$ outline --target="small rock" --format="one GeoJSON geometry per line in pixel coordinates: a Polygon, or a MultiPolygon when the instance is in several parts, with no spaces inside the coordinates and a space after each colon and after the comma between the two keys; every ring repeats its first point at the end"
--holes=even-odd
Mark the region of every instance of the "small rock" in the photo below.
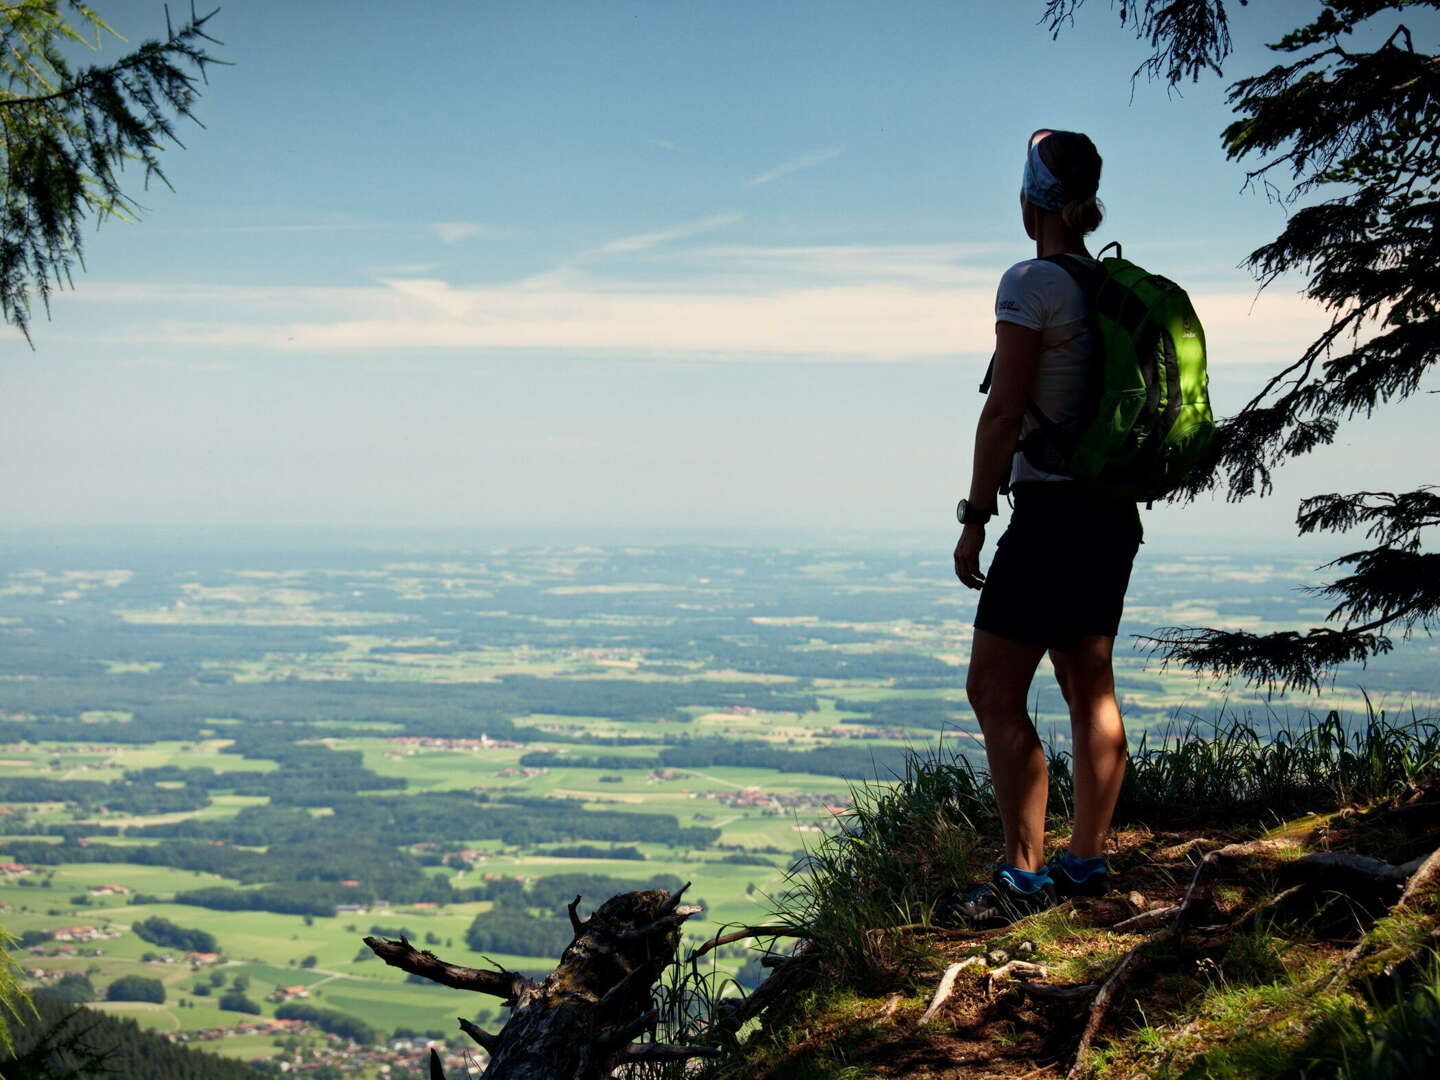
{"type": "Polygon", "coordinates": [[[1015,951],[1015,955],[1021,959],[1026,959],[1033,955],[1037,949],[1036,943],[1032,941],[1024,941],[1018,945],[1015,951]]]}
{"type": "Polygon", "coordinates": [[[986,954],[985,959],[987,964],[991,966],[999,966],[1004,964],[1009,961],[1010,955],[1005,949],[996,949],[986,954]]]}
{"type": "Polygon", "coordinates": [[[1127,894],[1126,899],[1136,913],[1142,912],[1146,910],[1148,906],[1147,901],[1143,894],[1137,891],[1132,891],[1127,894]]]}

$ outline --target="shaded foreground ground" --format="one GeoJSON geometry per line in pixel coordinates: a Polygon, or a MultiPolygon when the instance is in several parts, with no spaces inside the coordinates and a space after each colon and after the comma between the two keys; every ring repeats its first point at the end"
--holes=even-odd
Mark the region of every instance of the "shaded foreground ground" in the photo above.
{"type": "Polygon", "coordinates": [[[1440,844],[1440,788],[1431,787],[1371,806],[1302,817],[1275,829],[1154,831],[1136,826],[1116,834],[1112,859],[1120,887],[1103,899],[1074,901],[1000,931],[977,933],[920,926],[873,932],[873,978],[838,980],[814,970],[805,987],[803,958],[780,966],[795,988],[765,1011],[761,1026],[715,1077],[831,1080],[904,1077],[922,1080],[1080,1076],[1420,1075],[1440,1058],[1440,1009],[1435,1008],[1435,949],[1440,908],[1440,858],[1428,857],[1440,844]],[[943,971],[963,960],[950,995],[927,1015],[943,971]],[[1003,967],[1018,955],[1039,968],[1003,967]],[[1076,1057],[1092,1019],[1094,1040],[1076,1057]]]}

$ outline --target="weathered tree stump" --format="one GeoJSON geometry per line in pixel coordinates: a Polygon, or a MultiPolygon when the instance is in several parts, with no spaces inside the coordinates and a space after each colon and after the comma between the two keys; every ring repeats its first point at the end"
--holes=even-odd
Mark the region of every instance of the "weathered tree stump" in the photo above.
{"type": "Polygon", "coordinates": [[[680,941],[680,925],[701,908],[679,903],[688,884],[672,893],[656,890],[620,894],[607,900],[585,921],[578,917],[579,896],[568,906],[574,937],[555,970],[539,982],[503,968],[488,970],[456,966],[415,948],[403,937],[399,941],[366,937],[364,942],[387,964],[447,986],[497,996],[513,1011],[500,1032],[492,1034],[461,1018],[460,1027],[491,1055],[483,1076],[488,1080],[605,1080],[625,1062],[672,1060],[720,1054],[717,1048],[634,1041],[647,1031],[653,1032],[659,1018],[650,998],[653,984],[673,958],[680,941]]]}

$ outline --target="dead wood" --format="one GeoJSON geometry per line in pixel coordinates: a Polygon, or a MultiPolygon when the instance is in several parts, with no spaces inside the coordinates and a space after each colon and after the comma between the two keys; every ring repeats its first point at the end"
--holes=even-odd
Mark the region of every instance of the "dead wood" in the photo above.
{"type": "MultiPolygon", "coordinates": [[[[500,1032],[494,1035],[461,1018],[459,1027],[491,1055],[482,1077],[490,1080],[604,1080],[625,1062],[666,1062],[719,1054],[717,1048],[634,1041],[657,1025],[660,1014],[651,1007],[652,984],[674,957],[680,940],[679,925],[700,908],[679,903],[683,888],[671,893],[655,890],[618,895],[606,901],[585,921],[577,913],[579,898],[566,905],[575,934],[555,970],[539,982],[506,970],[487,971],[448,964],[430,953],[415,950],[407,940],[393,941],[366,937],[366,944],[390,965],[444,985],[499,996],[514,1010],[500,1032]]],[[[432,1077],[443,1080],[437,1061],[431,1063],[432,1077]]]]}
{"type": "Polygon", "coordinates": [[[923,1024],[932,1018],[951,995],[958,974],[967,967],[983,963],[983,957],[973,956],[964,960],[951,964],[946,970],[926,1011],[920,1018],[919,1023],[923,1024]]]}
{"type": "Polygon", "coordinates": [[[1359,855],[1340,853],[1320,853],[1307,855],[1281,865],[1280,874],[1287,880],[1303,879],[1333,881],[1338,885],[1402,885],[1409,875],[1401,868],[1382,860],[1359,855]]]}
{"type": "MultiPolygon", "coordinates": [[[[818,954],[808,951],[797,951],[796,955],[787,958],[788,962],[772,971],[765,981],[742,999],[725,999],[718,1004],[715,1023],[717,1028],[733,1036],[750,1019],[811,984],[818,971],[818,954]]],[[[808,943],[802,942],[798,949],[805,950],[808,943]]]]}
{"type": "Polygon", "coordinates": [[[742,940],[765,937],[808,937],[807,932],[801,928],[785,925],[758,925],[745,927],[727,934],[717,936],[705,942],[690,953],[688,959],[694,960],[716,948],[742,940]]]}
{"type": "Polygon", "coordinates": [[[1293,841],[1281,839],[1257,839],[1251,841],[1229,844],[1208,853],[1206,858],[1213,856],[1218,860],[1228,860],[1278,855],[1295,846],[1293,841]]]}
{"type": "Polygon", "coordinates": [[[1101,984],[1095,983],[1064,985],[1056,985],[1021,979],[1018,984],[1020,989],[1025,995],[1034,999],[1047,1002],[1076,1003],[1089,1000],[1099,991],[1101,984]]]}
{"type": "Polygon", "coordinates": [[[1197,837],[1178,844],[1164,848],[1156,852],[1150,857],[1153,862],[1174,862],[1187,857],[1200,848],[1207,848],[1214,845],[1217,841],[1204,837],[1197,837]]]}
{"type": "Polygon", "coordinates": [[[1042,979],[1048,977],[1048,971],[1043,965],[1017,960],[1011,960],[987,973],[986,980],[998,980],[1002,978],[1019,978],[1042,979]]]}
{"type": "Polygon", "coordinates": [[[455,965],[441,960],[429,951],[416,950],[403,935],[399,940],[364,937],[365,944],[388,965],[452,988],[483,993],[502,998],[508,1006],[531,981],[518,973],[502,968],[493,971],[455,965]]]}
{"type": "Polygon", "coordinates": [[[1180,911],[1180,905],[1173,905],[1167,907],[1144,911],[1134,916],[1114,924],[1109,928],[1113,931],[1123,933],[1131,933],[1149,930],[1173,919],[1180,911]]]}
{"type": "Polygon", "coordinates": [[[1398,907],[1407,905],[1423,890],[1432,887],[1440,878],[1440,848],[1438,848],[1423,860],[1410,876],[1399,900],[1398,907]]]}
{"type": "Polygon", "coordinates": [[[991,971],[986,973],[983,984],[983,993],[987,1003],[995,1000],[1001,993],[1003,982],[1010,981],[1024,983],[1032,979],[1043,979],[1048,977],[1048,969],[1040,965],[1016,960],[1005,963],[991,971]]]}
{"type": "Polygon", "coordinates": [[[463,1017],[457,1017],[459,1026],[468,1036],[489,1053],[493,1053],[498,1045],[498,1036],[485,1031],[472,1022],[463,1017]]]}

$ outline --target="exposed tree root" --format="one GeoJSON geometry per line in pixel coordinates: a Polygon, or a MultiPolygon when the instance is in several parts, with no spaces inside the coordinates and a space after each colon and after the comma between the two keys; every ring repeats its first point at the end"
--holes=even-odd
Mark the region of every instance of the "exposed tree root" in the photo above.
{"type": "Polygon", "coordinates": [[[983,963],[983,957],[973,956],[953,964],[947,968],[927,1009],[918,1022],[923,1025],[936,1014],[951,994],[958,974],[967,967],[983,963]]]}
{"type": "Polygon", "coordinates": [[[1182,900],[1175,906],[1172,920],[1128,952],[1112,970],[1096,993],[1070,1069],[1066,1080],[1081,1080],[1088,1067],[1087,1058],[1094,1039],[1105,1019],[1115,996],[1128,978],[1144,964],[1147,953],[1157,945],[1170,941],[1181,934],[1198,898],[1203,895],[1210,877],[1224,859],[1267,853],[1274,850],[1273,842],[1260,841],[1247,844],[1229,845],[1206,854],[1197,867],[1182,900]]]}

